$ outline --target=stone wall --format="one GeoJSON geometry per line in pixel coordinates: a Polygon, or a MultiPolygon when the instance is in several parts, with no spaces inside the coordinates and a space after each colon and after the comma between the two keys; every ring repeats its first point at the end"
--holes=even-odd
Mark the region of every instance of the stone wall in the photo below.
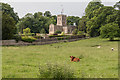
{"type": "Polygon", "coordinates": [[[25,45],[23,46],[28,45],[42,45],[55,43],[64,42],[69,42],[76,41],[81,39],[85,39],[85,37],[77,36],[78,37],[74,36],[70,36],[72,37],[66,39],[66,38],[63,40],[59,40],[56,38],[42,39],[37,40],[31,43],[21,41],[17,42],[14,40],[2,40],[2,44],[0,44],[1,47],[1,45],[4,46],[16,46],[25,45]]]}

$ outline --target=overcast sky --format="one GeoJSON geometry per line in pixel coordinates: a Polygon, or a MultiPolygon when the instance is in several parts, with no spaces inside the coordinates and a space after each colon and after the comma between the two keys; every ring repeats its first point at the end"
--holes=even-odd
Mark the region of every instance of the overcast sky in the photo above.
{"type": "MultiPolygon", "coordinates": [[[[4,1],[2,0],[2,2],[4,2],[10,4],[14,9],[14,11],[18,13],[18,15],[20,18],[24,16],[25,14],[30,13],[34,14],[36,12],[42,12],[44,13],[46,11],[50,11],[53,15],[57,15],[61,13],[61,12],[63,8],[64,12],[62,12],[68,16],[78,16],[80,17],[84,15],[84,12],[87,5],[91,0],[78,0],[80,1],[76,0],[28,0],[30,1],[26,0],[4,0],[4,1]]],[[[112,6],[117,2],[120,0],[101,0],[105,6],[112,6]]]]}

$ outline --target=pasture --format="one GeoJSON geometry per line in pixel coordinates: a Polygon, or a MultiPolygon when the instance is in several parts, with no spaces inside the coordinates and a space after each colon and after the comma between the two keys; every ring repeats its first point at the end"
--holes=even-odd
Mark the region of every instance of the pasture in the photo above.
{"type": "Polygon", "coordinates": [[[3,46],[2,49],[2,77],[5,78],[37,78],[39,73],[39,65],[45,65],[45,63],[50,63],[55,64],[57,63],[61,65],[66,65],[73,70],[74,73],[76,78],[117,78],[118,76],[118,42],[116,41],[109,41],[106,39],[101,39],[97,37],[98,38],[93,38],[81,40],[73,42],[55,43],[56,44],[40,45],[22,46],[3,46]],[[71,62],[70,60],[70,56],[81,57],[80,62],[71,62]],[[102,47],[98,48],[96,48],[100,45],[102,47]],[[111,48],[114,48],[114,51],[111,50],[111,48]]]}

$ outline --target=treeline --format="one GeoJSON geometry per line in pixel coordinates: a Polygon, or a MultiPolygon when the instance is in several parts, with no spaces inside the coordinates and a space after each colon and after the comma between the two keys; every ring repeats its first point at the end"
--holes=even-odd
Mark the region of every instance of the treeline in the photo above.
{"type": "Polygon", "coordinates": [[[120,37],[120,4],[119,6],[120,2],[120,1],[115,4],[114,7],[110,6],[104,6],[101,1],[97,1],[97,2],[94,0],[92,1],[88,4],[88,5],[85,10],[85,14],[87,14],[81,18],[79,25],[79,30],[81,30],[86,33],[89,33],[87,34],[91,37],[101,36],[103,38],[110,38],[110,40],[112,40],[116,37],[120,37]]]}
{"type": "MultiPolygon", "coordinates": [[[[120,35],[120,4],[119,6],[120,1],[115,4],[114,7],[110,6],[104,6],[101,1],[96,0],[98,1],[97,2],[94,0],[90,2],[89,3],[85,10],[85,16],[82,16],[82,18],[74,16],[68,16],[67,19],[67,25],[73,25],[75,23],[77,27],[76,28],[73,32],[75,35],[80,34],[86,34],[87,36],[94,37],[101,36],[103,38],[110,38],[111,41],[112,39],[113,41],[114,37],[119,37],[120,35]]],[[[0,10],[0,12],[2,15],[2,39],[11,39],[16,34],[23,34],[23,30],[27,28],[29,28],[32,34],[33,33],[49,33],[49,25],[52,24],[56,25],[57,21],[57,15],[51,15],[53,14],[49,11],[45,11],[45,13],[39,12],[33,13],[35,14],[29,13],[27,13],[24,17],[20,18],[19,17],[14,11],[12,7],[8,4],[4,3],[0,3],[1,6],[2,4],[2,10],[0,10]]]]}

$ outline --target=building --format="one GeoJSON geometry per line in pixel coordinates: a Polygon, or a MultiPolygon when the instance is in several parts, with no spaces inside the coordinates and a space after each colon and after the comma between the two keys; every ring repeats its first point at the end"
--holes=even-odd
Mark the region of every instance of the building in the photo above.
{"type": "Polygon", "coordinates": [[[75,28],[76,27],[72,25],[70,26],[67,25],[66,17],[68,16],[61,14],[59,15],[57,15],[57,25],[51,24],[49,26],[49,34],[53,34],[57,31],[60,31],[65,33],[66,34],[72,34],[72,32],[75,28]]]}

